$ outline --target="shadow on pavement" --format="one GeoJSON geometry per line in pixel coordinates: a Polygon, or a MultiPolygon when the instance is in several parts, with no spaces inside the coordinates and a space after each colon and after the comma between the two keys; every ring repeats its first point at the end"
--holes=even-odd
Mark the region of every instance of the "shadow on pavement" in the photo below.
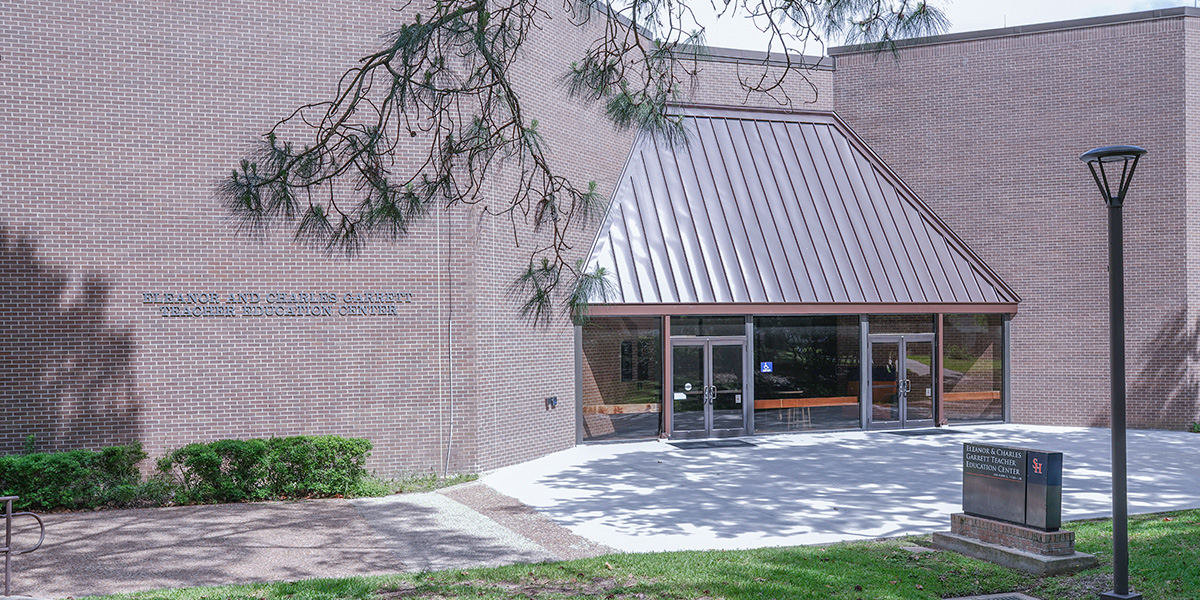
{"type": "MultiPolygon", "coordinates": [[[[406,503],[391,504],[380,517],[387,521],[378,528],[347,500],[318,500],[50,514],[45,516],[47,535],[45,545],[36,552],[13,559],[13,593],[45,598],[91,595],[153,589],[368,575],[541,559],[526,548],[514,549],[493,537],[450,529],[438,508],[406,503]]],[[[14,545],[36,542],[36,533],[14,532],[14,545]]]]}

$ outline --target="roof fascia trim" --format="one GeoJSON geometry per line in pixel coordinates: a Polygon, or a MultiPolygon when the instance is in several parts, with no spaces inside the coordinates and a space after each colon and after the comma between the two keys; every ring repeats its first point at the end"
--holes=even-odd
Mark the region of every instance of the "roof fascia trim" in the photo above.
{"type": "Polygon", "coordinates": [[[831,123],[837,118],[834,112],[826,110],[786,108],[784,107],[755,107],[697,103],[671,103],[668,111],[676,112],[681,116],[707,118],[730,118],[731,113],[737,113],[736,118],[770,120],[778,121],[788,117],[802,117],[811,118],[824,122],[831,123]]]}
{"type": "Polygon", "coordinates": [[[726,63],[749,65],[762,65],[770,67],[787,67],[821,71],[834,71],[835,67],[832,57],[780,52],[771,52],[721,47],[703,46],[698,53],[680,52],[675,53],[676,58],[683,60],[693,60],[705,62],[726,63]]]}
{"type": "Polygon", "coordinates": [[[628,304],[593,304],[589,306],[587,315],[592,317],[609,316],[717,315],[811,315],[826,314],[830,315],[855,314],[1015,314],[1019,311],[1017,303],[716,303],[632,303],[628,304]]]}
{"type": "MultiPolygon", "coordinates": [[[[1009,37],[1131,23],[1135,22],[1183,17],[1200,17],[1200,9],[1192,7],[1175,7],[1169,8],[1112,15],[982,30],[900,40],[896,40],[893,48],[898,49],[1005,37],[1009,37]]],[[[878,44],[854,44],[827,48],[827,53],[835,59],[840,55],[881,52],[878,44]]],[[[889,48],[885,47],[881,50],[886,52],[889,48]]]]}

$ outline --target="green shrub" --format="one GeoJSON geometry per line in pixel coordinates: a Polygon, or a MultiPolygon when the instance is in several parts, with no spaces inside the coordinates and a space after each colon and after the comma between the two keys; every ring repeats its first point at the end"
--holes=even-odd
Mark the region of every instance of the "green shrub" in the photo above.
{"type": "Polygon", "coordinates": [[[326,497],[351,494],[366,477],[365,460],[373,446],[369,440],[357,438],[343,438],[335,436],[296,436],[269,440],[271,451],[270,464],[270,488],[273,495],[283,497],[326,497]]]}
{"type": "Polygon", "coordinates": [[[160,477],[152,477],[145,481],[139,481],[115,486],[107,491],[105,505],[116,507],[139,506],[159,506],[169,503],[174,497],[176,489],[167,479],[160,477]]]}
{"type": "Polygon", "coordinates": [[[1200,422],[1194,422],[1189,426],[1189,431],[1195,433],[1200,433],[1200,422]]]}
{"type": "Polygon", "coordinates": [[[147,457],[139,441],[127,445],[107,448],[97,452],[84,450],[52,453],[35,453],[11,456],[0,456],[0,495],[20,496],[19,500],[13,505],[17,508],[39,510],[90,508],[111,503],[123,503],[117,499],[130,496],[129,486],[136,486],[141,482],[136,464],[147,457]]]}
{"type": "Polygon", "coordinates": [[[275,498],[324,497],[351,495],[362,486],[367,476],[365,461],[372,447],[370,440],[332,436],[297,436],[284,438],[241,440],[224,440],[203,444],[190,444],[166,455],[157,462],[160,474],[177,486],[175,500],[180,503],[237,502],[275,498]]]}
{"type": "Polygon", "coordinates": [[[159,472],[173,477],[174,482],[178,485],[177,500],[184,503],[197,502],[239,502],[262,499],[269,496],[263,485],[266,479],[268,446],[262,439],[246,440],[221,440],[209,443],[193,443],[170,453],[158,460],[159,472]]]}

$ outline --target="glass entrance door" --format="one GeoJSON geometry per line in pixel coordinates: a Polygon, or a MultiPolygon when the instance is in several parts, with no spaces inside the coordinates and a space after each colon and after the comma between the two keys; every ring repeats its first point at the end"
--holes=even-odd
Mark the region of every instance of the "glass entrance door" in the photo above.
{"type": "Polygon", "coordinates": [[[904,405],[904,426],[933,426],[934,414],[933,340],[910,340],[906,338],[903,343],[904,349],[905,382],[904,405]]]}
{"type": "Polygon", "coordinates": [[[745,434],[744,369],[745,344],[742,340],[732,341],[715,339],[673,340],[672,348],[672,437],[715,437],[745,434]]]}
{"type": "Polygon", "coordinates": [[[875,429],[932,426],[934,422],[934,383],[933,360],[935,348],[933,336],[929,334],[912,335],[869,335],[871,364],[870,406],[868,410],[869,428],[875,429]]]}

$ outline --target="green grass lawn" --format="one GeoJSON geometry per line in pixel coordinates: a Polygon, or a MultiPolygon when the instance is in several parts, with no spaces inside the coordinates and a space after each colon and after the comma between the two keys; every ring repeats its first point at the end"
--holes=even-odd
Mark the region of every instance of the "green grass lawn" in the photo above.
{"type": "MultiPolygon", "coordinates": [[[[1069,523],[1066,528],[1077,532],[1077,549],[1097,555],[1103,566],[1074,575],[1039,579],[949,552],[916,553],[904,548],[928,544],[928,536],[869,542],[844,543],[820,547],[798,547],[741,551],[682,552],[615,555],[578,561],[417,574],[149,592],[108,598],[135,598],[141,600],[253,600],[548,599],[671,599],[783,600],[798,599],[847,599],[851,600],[934,599],[975,594],[1021,591],[1046,600],[1090,599],[1111,588],[1111,522],[1106,520],[1069,523]]],[[[1130,524],[1132,586],[1153,600],[1194,600],[1200,597],[1200,510],[1132,517],[1130,524]]]]}

